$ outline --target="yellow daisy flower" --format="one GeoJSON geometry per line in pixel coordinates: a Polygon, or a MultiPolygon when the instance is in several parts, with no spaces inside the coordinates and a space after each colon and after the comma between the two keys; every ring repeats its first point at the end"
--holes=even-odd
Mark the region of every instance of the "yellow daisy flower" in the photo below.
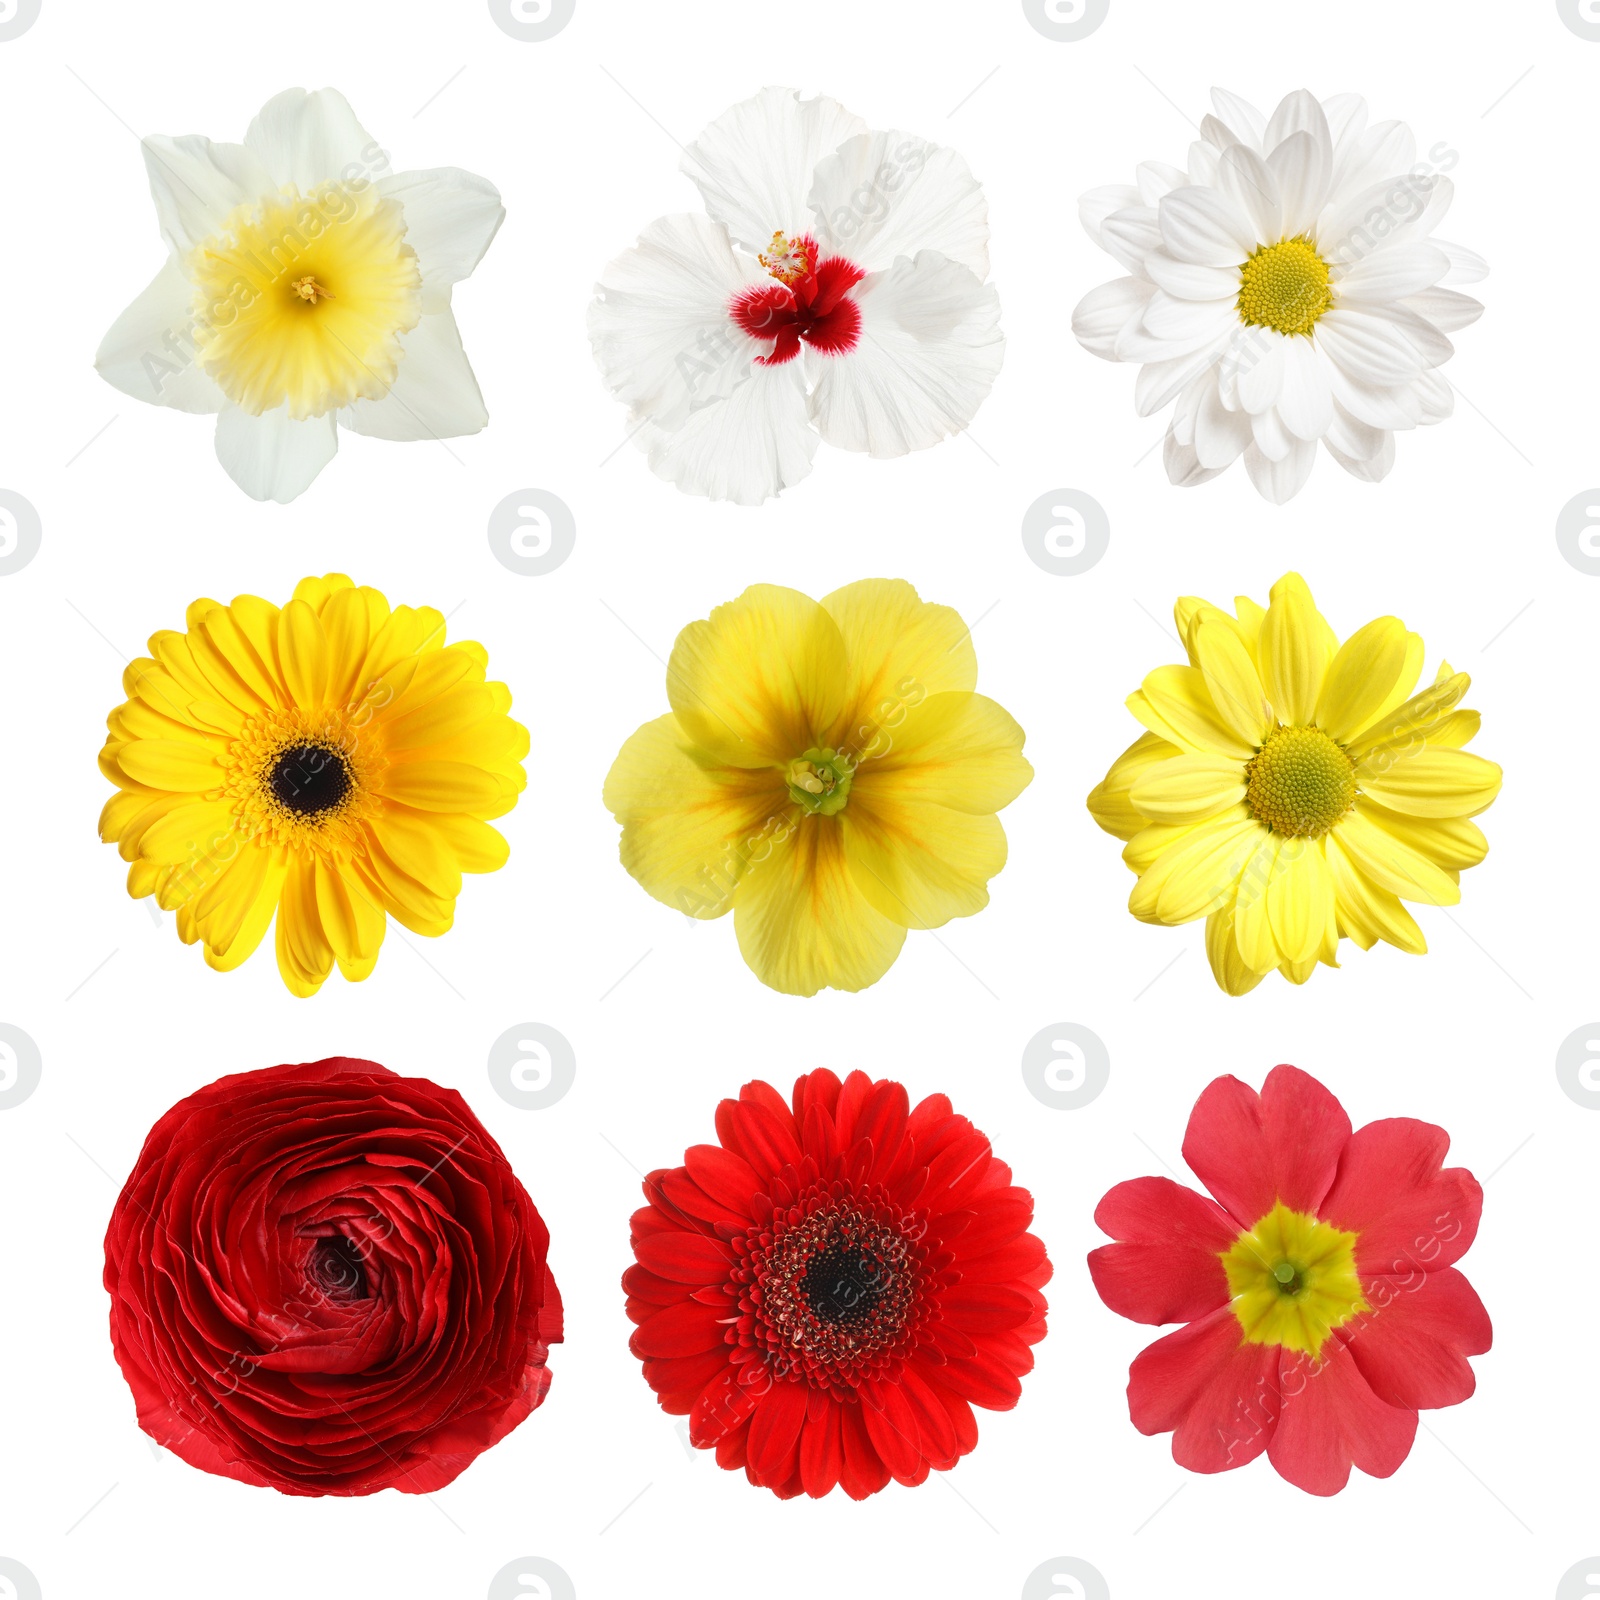
{"type": "Polygon", "coordinates": [[[123,675],[127,701],[110,713],[100,769],[119,788],[101,814],[100,833],[130,864],[128,891],[175,913],[181,940],[202,943],[208,966],[227,972],[255,951],[277,912],[276,953],[282,980],[297,997],[315,994],[336,963],[347,980],[364,980],[376,963],[389,915],[418,935],[437,936],[451,928],[462,872],[490,872],[505,864],[508,844],[487,822],[510,811],[524,786],[528,731],[507,715],[512,699],[504,684],[486,681],[487,653],[476,642],[445,643],[445,619],[434,608],[391,607],[380,592],[334,574],[303,579],[283,608],[249,595],[226,605],[204,598],[187,608],[187,632],[159,631],[123,675]]]}
{"type": "Polygon", "coordinates": [[[895,961],[909,928],[935,928],[988,904],[987,882],[1006,863],[1006,837],[996,814],[1032,779],[1021,728],[998,704],[976,693],[977,665],[969,631],[955,610],[923,602],[907,582],[865,579],[816,601],[789,588],[757,584],[679,634],[667,671],[671,713],[644,725],[625,743],[606,781],[604,803],[622,825],[621,862],[652,896],[687,915],[708,920],[733,910],[740,952],[761,981],[785,993],[809,996],[826,986],[855,992],[878,981],[895,961]]]}
{"type": "Polygon", "coordinates": [[[1412,954],[1426,953],[1425,937],[1401,901],[1447,906],[1459,902],[1459,872],[1485,858],[1488,841],[1470,818],[1488,808],[1500,790],[1501,768],[1463,749],[1479,730],[1479,714],[1459,706],[1471,680],[1444,663],[1433,685],[1413,695],[1423,665],[1424,643],[1395,617],[1380,617],[1340,644],[1299,575],[1290,573],[1273,586],[1268,609],[1240,596],[1235,616],[1194,597],[1179,600],[1175,613],[1190,665],[1158,667],[1126,703],[1148,731],[1122,754],[1087,803],[1099,826],[1128,842],[1123,858],[1138,877],[1129,908],[1142,921],[1175,925],[1206,917],[1206,948],[1217,983],[1231,995],[1247,993],[1276,967],[1293,983],[1304,983],[1319,961],[1335,967],[1341,937],[1368,949],[1380,939],[1412,954]]]}

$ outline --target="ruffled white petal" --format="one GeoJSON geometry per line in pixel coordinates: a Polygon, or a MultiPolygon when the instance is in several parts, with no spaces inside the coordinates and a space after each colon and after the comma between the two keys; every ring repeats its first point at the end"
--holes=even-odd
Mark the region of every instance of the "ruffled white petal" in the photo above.
{"type": "Polygon", "coordinates": [[[381,146],[358,121],[346,98],[330,87],[310,92],[294,87],[277,94],[263,106],[246,131],[245,145],[259,157],[276,186],[288,186],[306,194],[331,183],[360,189],[388,164],[381,146]]]}
{"type": "Polygon", "coordinates": [[[670,430],[648,421],[632,420],[636,443],[646,452],[653,471],[686,492],[745,505],[757,505],[809,474],[819,437],[809,421],[801,363],[797,359],[775,367],[746,366],[747,376],[726,395],[687,413],[680,425],[670,430]]]}
{"type": "Polygon", "coordinates": [[[498,190],[484,178],[457,168],[439,168],[395,174],[378,181],[378,191],[384,198],[398,201],[404,209],[407,243],[415,250],[422,279],[422,309],[425,314],[445,309],[450,303],[450,286],[471,276],[506,217],[498,190]]]}
{"type": "Polygon", "coordinates": [[[253,499],[288,503],[305,491],[337,451],[337,435],[334,413],[298,421],[292,419],[286,406],[257,417],[232,405],[218,413],[215,442],[217,457],[231,478],[253,499]]]}
{"type": "Polygon", "coordinates": [[[998,295],[967,267],[927,249],[883,272],[869,275],[854,292],[862,317],[859,342],[849,351],[834,357],[807,350],[805,359],[814,381],[810,410],[823,437],[831,444],[885,458],[930,446],[967,426],[993,384],[1004,358],[998,295]]]}
{"type": "Polygon", "coordinates": [[[103,378],[121,391],[138,400],[200,414],[219,413],[229,402],[197,363],[191,330],[192,287],[174,259],[170,258],[152,281],[115,321],[96,352],[95,365],[103,378]]]}
{"type": "Polygon", "coordinates": [[[723,226],[698,213],[661,217],[647,227],[636,244],[605,267],[589,312],[588,329],[598,365],[608,387],[640,417],[648,417],[670,431],[692,411],[730,394],[746,377],[752,361],[768,347],[746,336],[730,319],[729,308],[735,293],[764,277],[752,261],[735,253],[723,226]]]}
{"type": "Polygon", "coordinates": [[[161,232],[169,248],[180,257],[218,230],[231,211],[243,204],[254,204],[278,188],[259,156],[242,144],[215,143],[201,135],[151,135],[141,144],[161,232]]]}
{"type": "Polygon", "coordinates": [[[479,387],[465,353],[452,312],[448,308],[422,317],[415,328],[401,336],[402,354],[395,383],[381,399],[361,401],[339,412],[339,423],[357,434],[396,441],[453,438],[478,432],[487,424],[488,416],[479,387]]]}
{"type": "Polygon", "coordinates": [[[868,273],[881,270],[924,249],[936,251],[970,268],[980,280],[988,276],[988,219],[983,191],[961,155],[905,131],[870,132],[847,140],[818,163],[807,202],[816,216],[815,235],[825,254],[840,254],[868,273]]]}
{"type": "Polygon", "coordinates": [[[797,90],[771,86],[734,107],[710,124],[686,151],[680,167],[699,186],[709,215],[724,225],[735,240],[754,252],[765,249],[776,230],[792,236],[804,233],[812,222],[807,200],[818,163],[848,139],[868,131],[864,122],[824,95],[801,101],[797,90]]]}

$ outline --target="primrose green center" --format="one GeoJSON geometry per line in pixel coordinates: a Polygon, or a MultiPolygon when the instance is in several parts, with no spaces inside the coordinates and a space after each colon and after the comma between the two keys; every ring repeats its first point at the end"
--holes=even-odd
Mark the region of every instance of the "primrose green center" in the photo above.
{"type": "Polygon", "coordinates": [[[1322,730],[1313,726],[1277,727],[1246,766],[1246,804],[1256,818],[1277,834],[1314,839],[1327,833],[1352,809],[1357,794],[1354,766],[1346,752],[1322,730]]]}
{"type": "Polygon", "coordinates": [[[1240,288],[1236,304],[1239,318],[1244,325],[1269,327],[1284,335],[1310,335],[1320,317],[1334,305],[1329,268],[1308,236],[1301,235],[1258,248],[1240,268],[1240,288]]]}
{"type": "Polygon", "coordinates": [[[848,757],[834,748],[814,748],[790,763],[785,774],[791,798],[808,812],[823,815],[834,815],[847,804],[854,768],[848,757]]]}

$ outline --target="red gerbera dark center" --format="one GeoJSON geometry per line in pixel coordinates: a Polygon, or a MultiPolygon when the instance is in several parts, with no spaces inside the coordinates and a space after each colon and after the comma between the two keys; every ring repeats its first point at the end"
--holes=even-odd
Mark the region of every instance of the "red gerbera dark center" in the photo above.
{"type": "Polygon", "coordinates": [[[753,338],[774,341],[770,352],[755,359],[759,365],[779,365],[797,356],[802,340],[823,354],[842,354],[855,347],[861,333],[861,310],[849,292],[866,274],[842,256],[820,259],[817,243],[807,235],[789,241],[781,232],[774,235],[770,250],[759,257],[776,283],[745,290],[734,298],[729,312],[738,327],[753,338]]]}
{"type": "Polygon", "coordinates": [[[870,1379],[890,1374],[918,1342],[919,1329],[928,1314],[929,1260],[923,1240],[925,1219],[898,1211],[881,1188],[861,1189],[841,1181],[812,1185],[793,1205],[776,1211],[766,1231],[731,1242],[742,1258],[730,1274],[741,1308],[740,1333],[765,1354],[771,1375],[843,1395],[870,1379]]]}

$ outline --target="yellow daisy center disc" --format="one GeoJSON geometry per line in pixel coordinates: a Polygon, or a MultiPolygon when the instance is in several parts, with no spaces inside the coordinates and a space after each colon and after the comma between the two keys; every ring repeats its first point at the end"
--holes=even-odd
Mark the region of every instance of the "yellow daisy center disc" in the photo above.
{"type": "Polygon", "coordinates": [[[1311,726],[1277,727],[1246,766],[1246,803],[1254,816],[1277,834],[1313,838],[1324,835],[1351,810],[1357,793],[1353,763],[1343,749],[1321,729],[1311,726]]]}
{"type": "Polygon", "coordinates": [[[1320,318],[1333,304],[1329,267],[1308,237],[1302,235],[1258,248],[1240,268],[1241,284],[1236,306],[1240,320],[1245,325],[1269,327],[1285,335],[1309,335],[1320,318]]]}
{"type": "Polygon", "coordinates": [[[1356,1234],[1333,1227],[1308,1214],[1292,1211],[1280,1202],[1248,1232],[1241,1233],[1229,1250],[1221,1254],[1234,1312],[1247,1343],[1284,1346],[1316,1357],[1331,1331],[1368,1309],[1355,1263],[1356,1234]]]}
{"type": "Polygon", "coordinates": [[[360,399],[382,399],[395,380],[402,351],[401,336],[416,325],[421,315],[421,275],[400,206],[370,190],[358,198],[333,189],[309,196],[288,193],[234,211],[219,233],[192,250],[184,267],[194,287],[193,311],[199,363],[230,400],[255,416],[287,404],[295,419],[319,416],[360,399]]]}

